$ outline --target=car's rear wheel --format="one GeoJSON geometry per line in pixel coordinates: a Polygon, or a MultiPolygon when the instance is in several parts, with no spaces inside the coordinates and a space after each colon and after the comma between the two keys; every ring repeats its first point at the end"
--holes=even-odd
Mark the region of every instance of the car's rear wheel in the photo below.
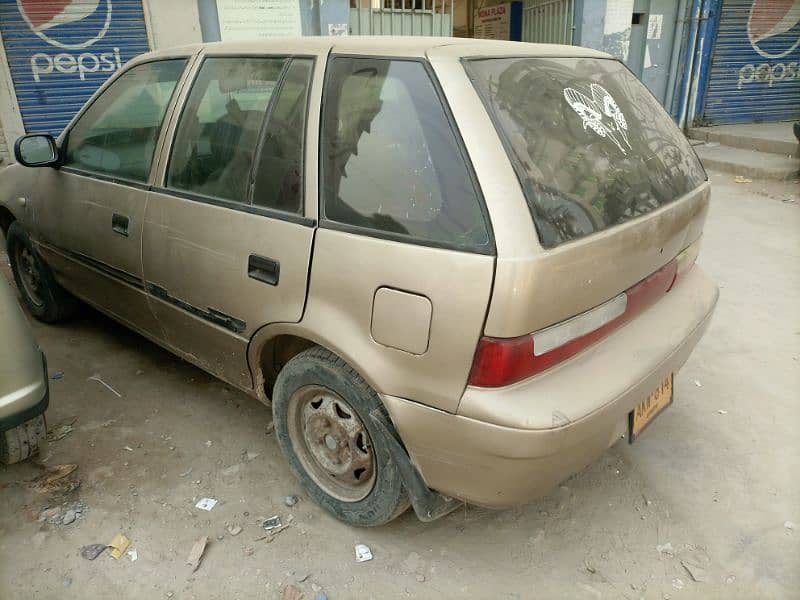
{"type": "Polygon", "coordinates": [[[0,434],[0,463],[8,465],[23,461],[44,449],[46,442],[46,422],[43,414],[32,419],[0,434]]]}
{"type": "Polygon", "coordinates": [[[7,235],[7,249],[16,284],[29,310],[37,319],[49,323],[57,322],[73,314],[77,305],[76,299],[60,286],[55,280],[49,268],[35,250],[27,233],[21,225],[15,221],[9,227],[7,235]]]}
{"type": "Polygon", "coordinates": [[[372,410],[386,411],[376,393],[358,374],[341,359],[325,349],[316,347],[299,354],[290,360],[279,373],[273,392],[273,414],[278,442],[292,469],[310,496],[334,516],[350,524],[360,526],[377,526],[394,519],[408,508],[409,502],[400,474],[392,460],[382,434],[369,417],[372,410]]]}

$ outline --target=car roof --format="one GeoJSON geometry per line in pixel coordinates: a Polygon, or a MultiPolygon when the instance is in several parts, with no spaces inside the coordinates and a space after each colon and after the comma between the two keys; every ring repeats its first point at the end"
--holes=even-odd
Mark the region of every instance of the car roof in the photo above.
{"type": "Polygon", "coordinates": [[[447,37],[401,36],[308,36],[272,38],[260,40],[213,42],[160,50],[143,55],[136,61],[202,52],[209,55],[218,54],[288,53],[297,54],[307,53],[314,54],[326,53],[367,55],[391,57],[422,57],[434,54],[438,57],[447,58],[494,56],[566,57],[611,58],[609,55],[592,49],[574,46],[551,44],[535,44],[519,42],[447,37]]]}

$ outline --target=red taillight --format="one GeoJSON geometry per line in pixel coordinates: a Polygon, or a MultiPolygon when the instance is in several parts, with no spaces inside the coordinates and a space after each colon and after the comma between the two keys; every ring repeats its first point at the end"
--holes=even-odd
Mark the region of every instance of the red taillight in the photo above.
{"type": "MultiPolygon", "coordinates": [[[[622,313],[588,332],[568,340],[553,348],[537,354],[534,340],[541,332],[513,338],[482,337],[479,341],[469,379],[469,385],[480,387],[498,387],[508,385],[539,373],[573,356],[619,327],[651,305],[673,287],[678,273],[679,260],[677,258],[624,292],[625,307],[622,313]]],[[[554,327],[561,327],[594,311],[587,312],[554,327]]],[[[684,272],[694,264],[692,260],[680,273],[684,272]]]]}

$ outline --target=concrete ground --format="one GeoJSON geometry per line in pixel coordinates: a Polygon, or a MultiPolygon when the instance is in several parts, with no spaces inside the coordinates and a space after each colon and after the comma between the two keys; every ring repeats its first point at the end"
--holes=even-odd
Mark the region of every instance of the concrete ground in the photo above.
{"type": "Polygon", "coordinates": [[[675,381],[676,402],[635,445],[619,444],[551,496],[518,509],[498,513],[467,506],[432,524],[422,524],[410,512],[385,528],[353,529],[330,518],[302,493],[279,452],[274,436],[266,433],[270,410],[89,309],[64,326],[33,325],[53,373],[63,370],[64,378],[51,381],[50,427],[76,416],[72,431],[50,445],[46,465],[76,463],[80,487],[64,495],[34,492],[28,482],[42,473],[35,464],[0,469],[0,598],[33,598],[280,598],[286,584],[293,584],[310,600],[321,588],[331,600],[346,598],[800,598],[800,202],[797,183],[734,183],[732,174],[712,174],[714,192],[700,263],[721,285],[721,297],[713,325],[675,381]],[[91,563],[78,554],[82,545],[108,542],[120,531],[131,539],[139,560],[101,556],[91,563]],[[200,566],[194,574],[185,561],[196,538],[207,535],[211,539],[200,566]],[[258,523],[275,514],[291,525],[268,543],[258,523]],[[355,563],[353,549],[356,543],[367,543],[375,556],[371,562],[355,563]],[[193,507],[201,496],[220,501],[209,513],[193,507]],[[65,510],[82,510],[72,523],[62,524],[65,510]],[[284,496],[298,494],[296,506],[284,506],[284,496]],[[43,509],[58,507],[48,519],[37,521],[43,509]],[[119,393],[120,398],[90,376],[95,374],[119,393]],[[235,537],[225,525],[244,527],[235,537]]]}

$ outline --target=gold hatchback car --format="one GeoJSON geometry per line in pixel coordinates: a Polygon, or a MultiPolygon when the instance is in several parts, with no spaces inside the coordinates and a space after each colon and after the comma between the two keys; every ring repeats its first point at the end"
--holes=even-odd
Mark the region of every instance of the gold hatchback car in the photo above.
{"type": "Polygon", "coordinates": [[[495,508],[510,507],[546,493],[623,437],[632,442],[673,399],[673,378],[708,325],[719,291],[695,264],[709,201],[709,184],[695,153],[657,101],[620,61],[585,48],[443,38],[301,38],[185,47],[145,54],[127,65],[99,90],[59,136],[26,135],[15,144],[17,162],[0,173],[0,219],[17,279],[32,314],[49,323],[67,316],[78,297],[185,359],[271,406],[279,445],[308,494],[338,518],[356,525],[385,524],[411,505],[422,520],[436,519],[464,501],[495,508]]]}

